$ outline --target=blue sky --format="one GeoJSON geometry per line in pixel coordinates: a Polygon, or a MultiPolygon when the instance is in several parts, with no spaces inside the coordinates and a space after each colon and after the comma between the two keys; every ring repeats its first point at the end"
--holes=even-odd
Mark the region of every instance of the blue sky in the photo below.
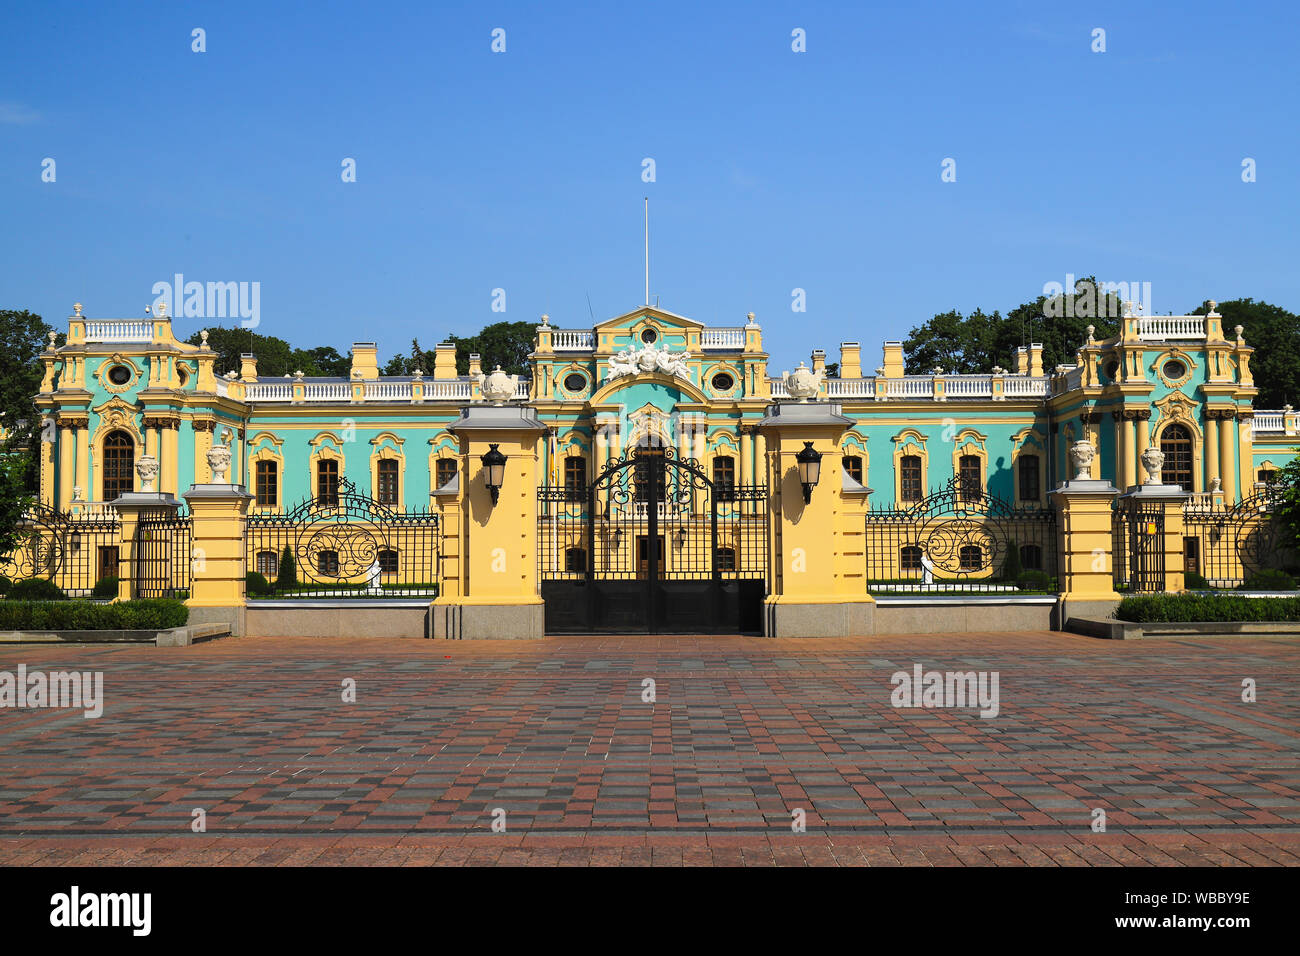
{"type": "MultiPolygon", "coordinates": [[[[304,346],[378,339],[382,355],[508,318],[583,327],[620,313],[642,303],[642,196],[651,200],[651,292],[665,308],[720,326],[757,312],[775,371],[847,339],[864,343],[864,366],[878,362],[878,344],[947,309],[1009,309],[1070,274],[1152,284],[1152,307],[1162,313],[1247,295],[1299,310],[1300,71],[1294,69],[1300,17],[1292,3],[570,4],[7,3],[0,17],[0,307],[36,310],[60,327],[77,300],[95,317],[142,316],[154,283],[183,272],[188,280],[261,282],[261,330],[304,346]],[[356,159],[357,182],[340,181],[343,158],[356,159]],[[506,53],[491,52],[492,29],[506,30],[506,53]],[[941,183],[941,162],[955,159],[957,182],[941,183]],[[1258,181],[1242,183],[1241,162],[1255,159],[1258,181]],[[206,53],[191,52],[194,27],[206,30],[206,53]],[[807,53],[791,51],[793,29],[806,30],[807,53]],[[494,288],[506,289],[506,313],[491,311],[494,288]],[[807,312],[791,311],[793,289],[805,289],[807,312]],[[44,158],[56,160],[56,182],[41,182],[44,158]],[[655,159],[656,182],[642,182],[643,158],[655,159]],[[1096,27],[1106,30],[1106,53],[1091,52],[1096,27]]],[[[212,322],[178,319],[182,335],[212,322]]]]}

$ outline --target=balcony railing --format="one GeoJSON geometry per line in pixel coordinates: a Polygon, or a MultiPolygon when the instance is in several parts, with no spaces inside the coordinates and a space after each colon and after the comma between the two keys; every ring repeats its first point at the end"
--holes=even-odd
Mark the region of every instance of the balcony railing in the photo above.
{"type": "Polygon", "coordinates": [[[556,351],[590,351],[594,348],[595,336],[593,331],[569,330],[561,330],[557,329],[552,332],[552,348],[556,351]]]}
{"type": "Polygon", "coordinates": [[[887,379],[886,386],[886,395],[890,398],[934,398],[934,376],[910,376],[906,375],[900,379],[887,379]]]}
{"type": "Polygon", "coordinates": [[[1044,397],[1048,391],[1048,381],[1047,377],[1008,376],[1003,379],[1003,394],[1007,398],[1044,397]]]}
{"type": "Polygon", "coordinates": [[[1285,433],[1285,413],[1281,410],[1256,410],[1253,417],[1253,429],[1255,433],[1285,433]]]}
{"type": "Polygon", "coordinates": [[[1150,316],[1138,318],[1138,337],[1142,340],[1196,339],[1205,339],[1205,318],[1200,316],[1150,316]]]}
{"type": "Polygon", "coordinates": [[[743,350],[745,343],[745,328],[717,328],[702,330],[701,335],[701,349],[727,350],[743,350]]]}
{"type": "Polygon", "coordinates": [[[857,379],[826,379],[826,390],[828,398],[852,398],[875,399],[875,377],[857,379]]]}
{"type": "Polygon", "coordinates": [[[944,390],[946,398],[992,398],[992,375],[953,375],[944,377],[944,390]]]}
{"type": "Polygon", "coordinates": [[[134,343],[151,342],[153,337],[153,320],[121,319],[107,319],[105,320],[85,320],[85,342],[90,343],[134,343]]]}

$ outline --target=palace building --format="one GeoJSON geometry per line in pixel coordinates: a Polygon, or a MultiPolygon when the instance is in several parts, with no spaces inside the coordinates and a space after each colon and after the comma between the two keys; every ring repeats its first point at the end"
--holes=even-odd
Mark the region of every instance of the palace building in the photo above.
{"type": "MultiPolygon", "coordinates": [[[[256,355],[243,355],[240,371],[217,375],[214,350],[178,341],[168,318],[90,319],[76,306],[63,346],[46,350],[38,406],[47,419],[40,459],[40,500],[46,523],[66,539],[54,549],[65,579],[79,560],[82,590],[135,554],[121,593],[141,594],[142,546],[109,541],[74,559],[66,522],[117,521],[134,494],[169,500],[169,523],[199,518],[201,489],[232,488],[242,567],[275,583],[286,550],[294,556],[298,590],[275,594],[276,606],[360,595],[455,606],[438,627],[468,629],[466,607],[510,606],[521,630],[700,629],[775,631],[784,598],[803,588],[811,596],[785,629],[858,633],[865,619],[825,608],[875,602],[871,595],[958,596],[983,583],[989,593],[1066,592],[1068,548],[1053,491],[1084,480],[1113,487],[1105,507],[1118,512],[1117,496],[1147,484],[1177,493],[1181,514],[1227,514],[1266,490],[1269,474],[1297,454],[1300,420],[1292,409],[1254,410],[1250,349],[1241,329],[1224,330],[1220,316],[1124,316],[1118,337],[1080,342],[1075,364],[1044,369],[1038,344],[1016,350],[1013,367],[977,375],[905,374],[901,342],[885,342],[877,367],[867,369],[859,342],[841,342],[836,377],[827,377],[823,350],[792,371],[771,368],[757,321],[722,328],[646,305],[582,330],[538,324],[529,378],[517,381],[471,362],[468,376],[456,375],[454,345],[438,345],[432,367],[407,377],[380,376],[376,343],[354,343],[349,378],[259,377],[256,355]],[[950,539],[962,521],[992,530],[950,539]],[[491,451],[506,458],[494,486],[491,451]],[[824,569],[798,571],[796,552],[824,569]],[[494,572],[492,551],[507,565],[531,565],[494,572]]],[[[1208,540],[1166,549],[1188,574],[1206,565],[1216,544],[1208,540]]],[[[1107,570],[1110,596],[1146,573],[1126,557],[1107,570]]],[[[152,564],[184,562],[177,549],[152,564]]],[[[1233,579],[1248,575],[1238,555],[1233,579]]]]}

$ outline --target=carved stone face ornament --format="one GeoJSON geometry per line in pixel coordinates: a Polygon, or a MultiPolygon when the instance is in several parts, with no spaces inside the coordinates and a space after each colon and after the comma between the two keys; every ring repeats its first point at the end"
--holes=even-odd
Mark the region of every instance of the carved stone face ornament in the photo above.
{"type": "Polygon", "coordinates": [[[658,371],[671,376],[682,378],[689,378],[689,369],[686,363],[690,357],[689,352],[673,353],[665,346],[660,348],[652,344],[639,348],[629,347],[610,357],[607,381],[622,377],[658,371]]]}

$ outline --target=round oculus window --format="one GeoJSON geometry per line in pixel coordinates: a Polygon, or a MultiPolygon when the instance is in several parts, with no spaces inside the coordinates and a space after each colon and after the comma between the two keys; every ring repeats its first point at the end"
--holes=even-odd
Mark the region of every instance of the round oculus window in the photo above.
{"type": "Polygon", "coordinates": [[[643,343],[648,344],[654,343],[658,338],[658,334],[656,330],[652,328],[645,328],[640,334],[640,338],[643,343]]]}
{"type": "Polygon", "coordinates": [[[730,374],[724,373],[718,373],[712,377],[712,385],[714,390],[722,392],[728,391],[732,389],[734,385],[734,379],[730,374]]]}
{"type": "Polygon", "coordinates": [[[1165,377],[1171,379],[1180,379],[1186,375],[1187,371],[1187,367],[1185,363],[1179,360],[1170,360],[1164,363],[1162,371],[1165,377]]]}
{"type": "Polygon", "coordinates": [[[130,382],[132,378],[132,373],[128,368],[122,365],[114,365],[108,370],[107,375],[110,382],[115,385],[122,386],[130,382]]]}
{"type": "Polygon", "coordinates": [[[586,377],[578,373],[571,373],[564,378],[563,382],[565,389],[571,392],[579,392],[584,390],[586,386],[586,377]]]}

